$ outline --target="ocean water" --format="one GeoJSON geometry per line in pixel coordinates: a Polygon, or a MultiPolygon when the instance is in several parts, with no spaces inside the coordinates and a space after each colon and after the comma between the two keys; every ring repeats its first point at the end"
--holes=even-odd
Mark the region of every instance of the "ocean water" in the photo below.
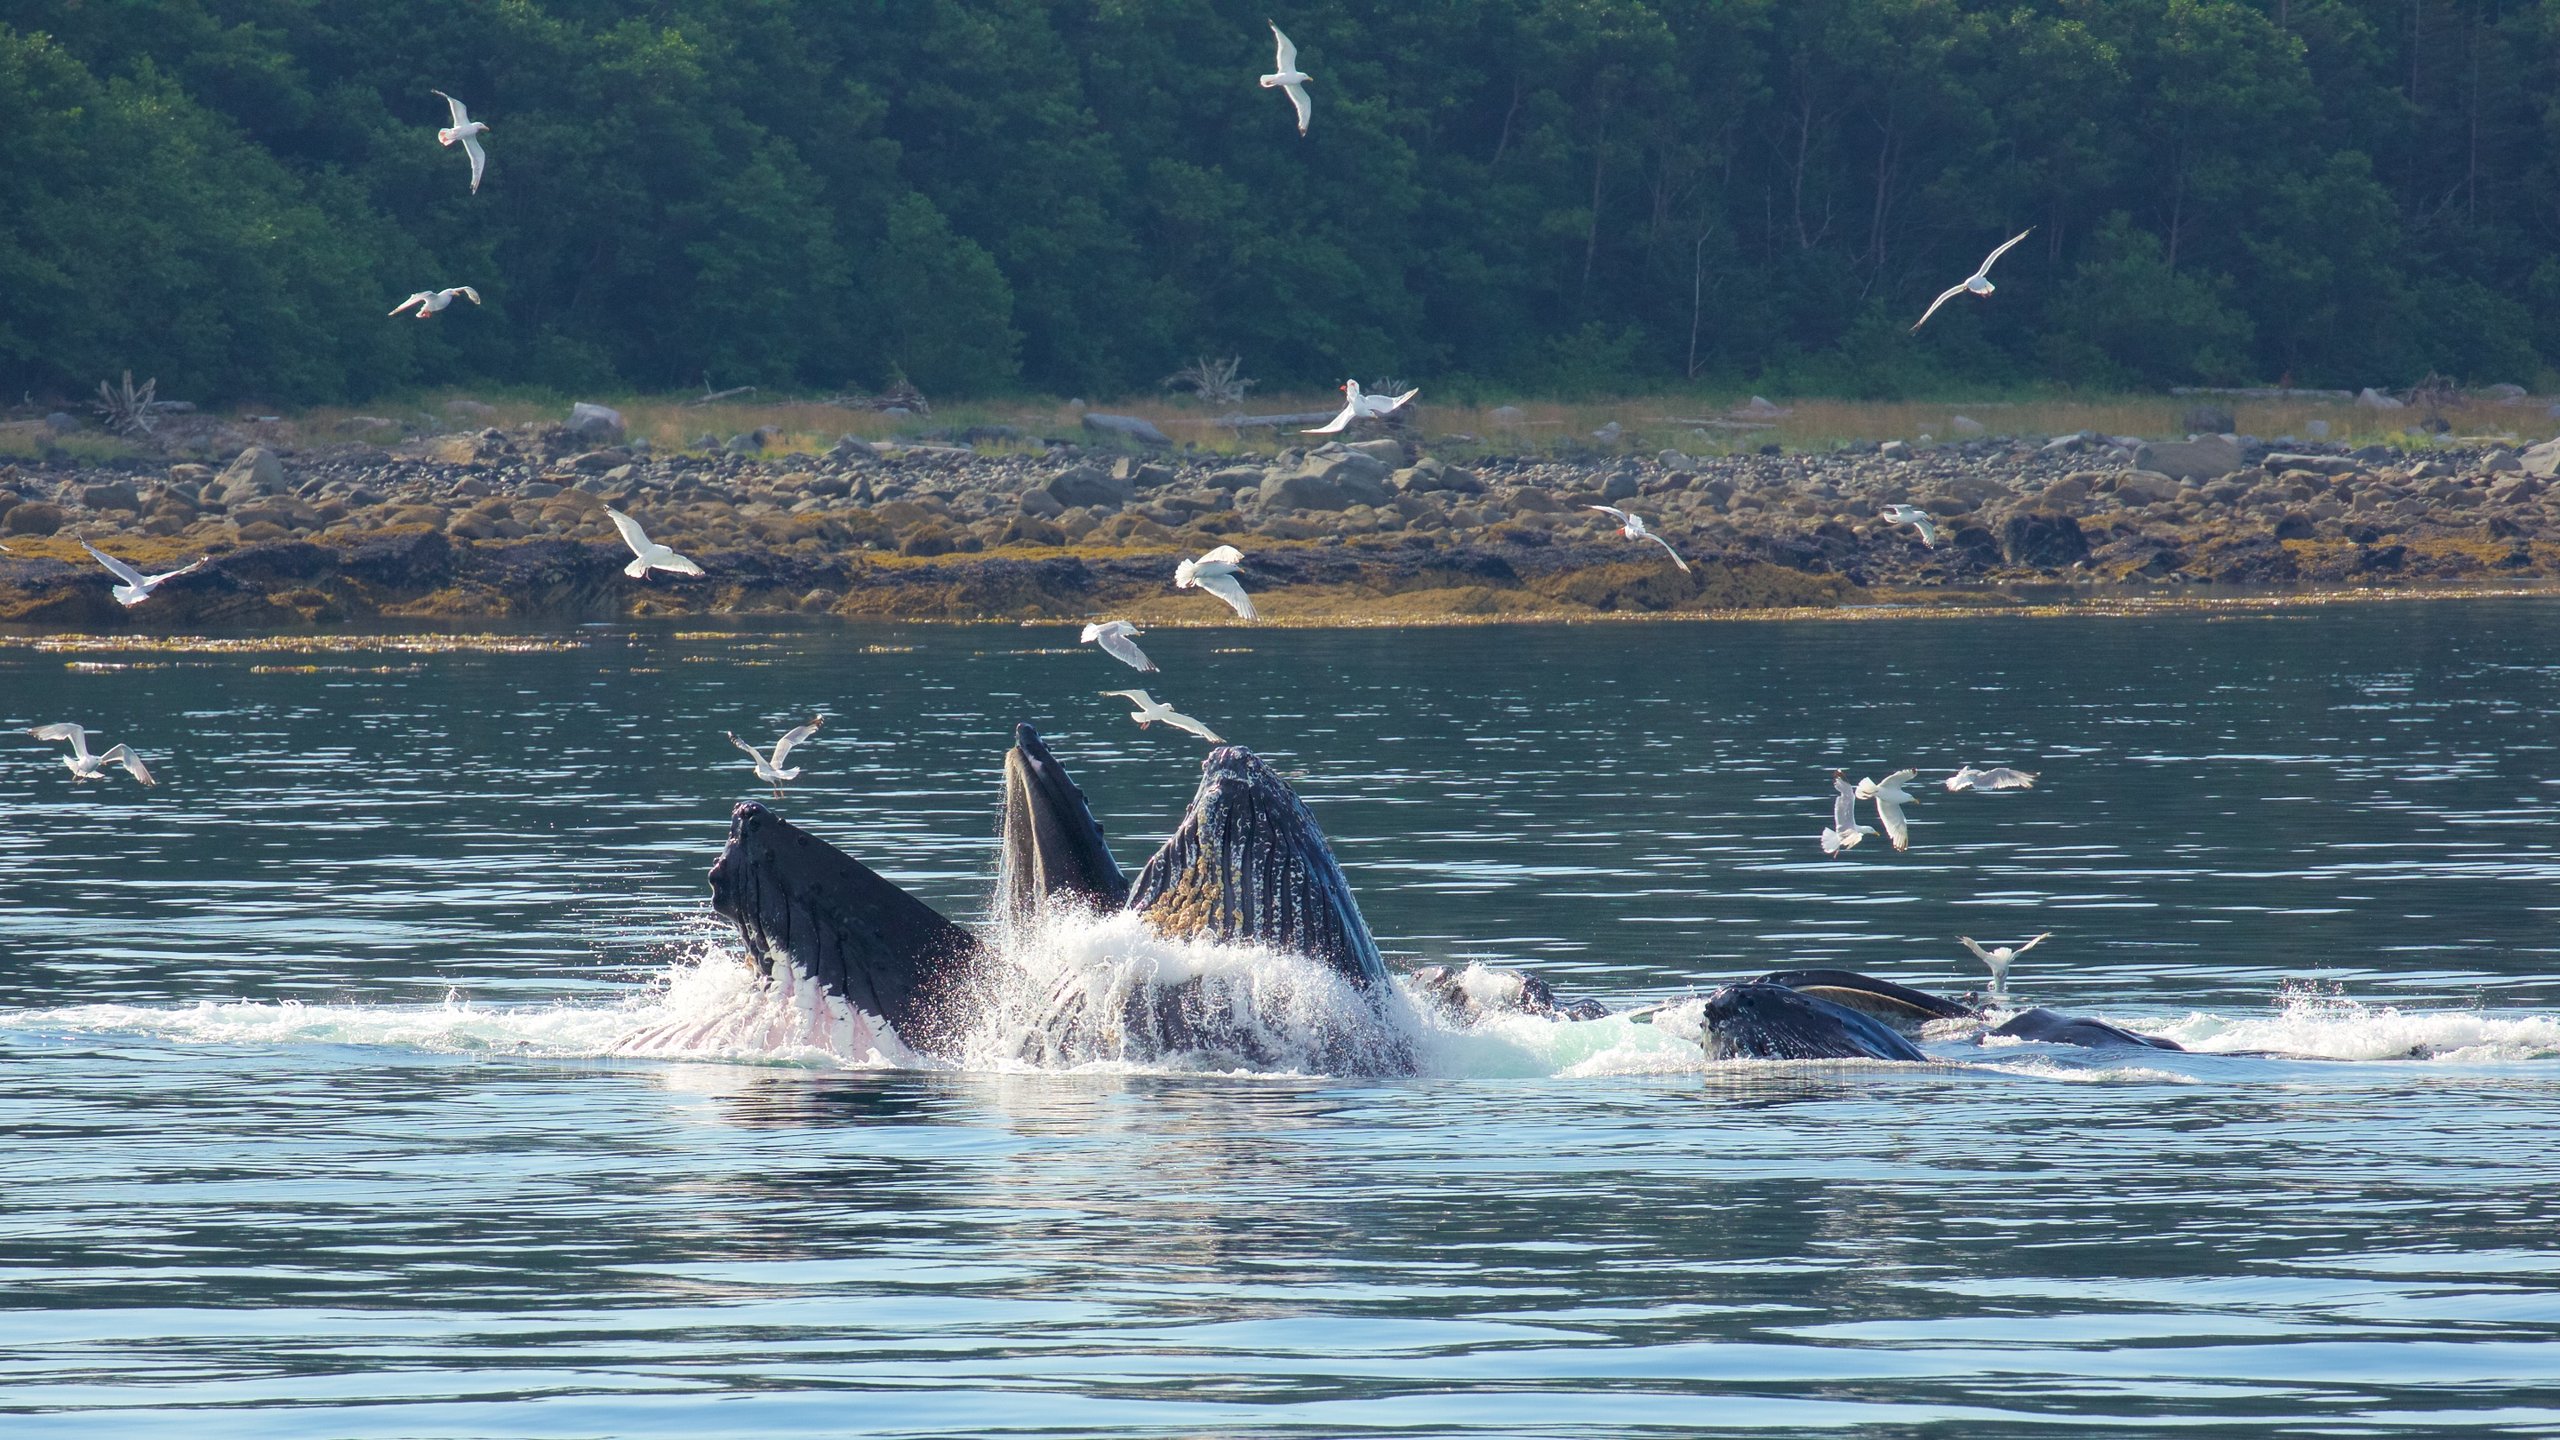
{"type": "MultiPolygon", "coordinates": [[[[1933,1041],[1933,1065],[1709,1063],[1675,1023],[1510,1021],[1470,1032],[1404,1014],[1422,1073],[1388,1080],[1156,1064],[894,1070],[842,1052],[806,1004],[758,987],[706,901],[729,804],[759,791],[728,741],[827,716],[781,809],[960,918],[982,913],[993,876],[997,771],[1013,720],[1041,726],[1134,867],[1181,813],[1203,749],[1099,696],[1134,679],[1058,626],[684,632],[607,626],[518,652],[167,653],[0,646],[0,721],[77,720],[144,753],[164,784],[74,784],[47,746],[21,739],[0,766],[0,1424],[7,1436],[2394,1435],[2560,1434],[2560,607],[2490,600],[2209,615],[1301,632],[1228,627],[1149,634],[1152,692],[1274,760],[1324,824],[1391,962],[1516,965],[1623,1009],[1780,967],[1843,966],[1954,994],[1988,978],[1955,941],[2054,935],[2011,971],[2013,997],[2176,1038],[2186,1054],[1933,1041]],[[1911,850],[1821,855],[1831,777],[1921,767],[1911,850]],[[1950,796],[1933,781],[1967,760],[2039,770],[2033,791],[1950,796]]],[[[1112,920],[1024,940],[1059,973],[1182,964],[1269,984],[1286,959],[1173,946],[1112,920]]]]}

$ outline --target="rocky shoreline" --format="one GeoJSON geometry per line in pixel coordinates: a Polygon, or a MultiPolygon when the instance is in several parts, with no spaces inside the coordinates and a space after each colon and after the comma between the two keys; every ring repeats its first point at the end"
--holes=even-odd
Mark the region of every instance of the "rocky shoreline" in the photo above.
{"type": "Polygon", "coordinates": [[[904,446],[845,438],[823,454],[764,454],[755,436],[679,454],[624,441],[612,411],[581,405],[574,422],[430,437],[400,447],[253,445],[221,464],[134,460],[0,466],[0,623],[50,629],[191,630],[458,619],[551,622],[642,616],[788,613],[907,619],[1069,619],[1111,611],[1154,622],[1225,619],[1222,608],[1169,586],[1175,559],[1226,543],[1246,551],[1245,579],[1273,620],[1317,622],[1706,613],[1938,599],[1976,604],[2175,594],[2201,586],[2335,591],[2515,586],[2560,577],[2560,441],[2519,452],[2493,442],[2352,450],[2218,436],[2154,443],[2086,434],[1709,457],[1584,453],[1569,459],[1427,450],[1397,432],[1258,458],[1179,452],[1103,426],[1072,444],[969,431],[904,446]],[[627,579],[608,504],[705,565],[706,577],[627,579]],[[148,570],[214,558],[132,611],[116,604],[80,536],[148,570]],[[1694,562],[1688,575],[1584,505],[1630,507],[1694,562]],[[1898,502],[1938,517],[1935,549],[1877,515],[1898,502]]]}

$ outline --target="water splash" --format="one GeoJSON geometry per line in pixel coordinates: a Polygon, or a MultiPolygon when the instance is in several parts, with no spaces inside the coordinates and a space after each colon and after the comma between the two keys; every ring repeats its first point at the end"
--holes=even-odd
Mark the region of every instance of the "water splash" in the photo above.
{"type": "Polygon", "coordinates": [[[2230,1018],[2200,1012],[2150,1028],[2198,1052],[2268,1051],[2280,1054],[2357,1061],[2412,1060],[2458,1063],[2504,1063],[2560,1057],[2560,1017],[2544,1015],[2497,1015],[2477,1010],[2415,1011],[2357,1001],[2333,989],[2291,984],[2278,994],[2278,1007],[2272,1015],[2230,1018]]]}

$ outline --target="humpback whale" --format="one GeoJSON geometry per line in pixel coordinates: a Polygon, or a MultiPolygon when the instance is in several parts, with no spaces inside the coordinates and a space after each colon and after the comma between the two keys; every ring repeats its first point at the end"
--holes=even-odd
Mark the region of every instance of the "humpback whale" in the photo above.
{"type": "MultiPolygon", "coordinates": [[[[1003,763],[1001,870],[988,929],[961,926],[833,845],[752,800],[734,807],[727,844],[709,876],[715,910],[732,921],[763,974],[841,1002],[840,1034],[898,1064],[1157,1062],[1179,1058],[1220,1068],[1297,1068],[1344,1074],[1403,1074],[1415,1065],[1403,994],[1393,983],[1338,862],[1308,807],[1265,761],[1240,745],[1211,749],[1183,819],[1132,880],[1122,872],[1081,790],[1033,727],[1019,724],[1003,763]],[[1130,915],[1167,946],[1153,948],[1106,936],[1100,952],[1043,963],[1045,926],[1130,915]]],[[[1713,1058],[1926,1060],[1908,1034],[1934,1021],[1984,1018],[1965,1004],[1861,974],[1818,969],[1779,972],[1719,988],[1702,1002],[1702,1042],[1713,1058]]],[[[1609,1013],[1593,1000],[1564,1005],[1545,982],[1522,971],[1425,967],[1409,977],[1414,995],[1463,1025],[1503,1012],[1568,1022],[1609,1013]]],[[[2074,1045],[2178,1047],[2091,1020],[2034,1009],[1991,1033],[2074,1045]]]]}
{"type": "Polygon", "coordinates": [[[1214,1065],[1309,1065],[1339,1073],[1392,1073],[1411,1069],[1410,1045],[1387,1011],[1395,999],[1382,958],[1323,834],[1295,792],[1256,754],[1235,745],[1212,749],[1185,817],[1132,883],[1123,876],[1081,791],[1032,727],[1019,725],[1004,764],[1002,867],[995,908],[997,928],[1033,928],[1060,911],[1137,914],[1159,937],[1257,946],[1296,959],[1264,973],[1215,975],[1146,958],[1058,975],[1033,975],[1011,959],[998,937],[962,927],[837,848],[751,800],[734,808],[728,842],[710,875],[714,909],[735,923],[757,966],[771,977],[808,980],[852,1007],[885,1056],[957,1064],[993,1045],[999,1057],[1049,1064],[1194,1056],[1214,1065]]]}

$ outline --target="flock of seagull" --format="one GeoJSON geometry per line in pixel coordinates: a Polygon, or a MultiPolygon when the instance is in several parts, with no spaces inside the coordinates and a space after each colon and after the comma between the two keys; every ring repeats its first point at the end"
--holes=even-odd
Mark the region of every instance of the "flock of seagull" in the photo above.
{"type": "MultiPolygon", "coordinates": [[[[1833,814],[1819,839],[1826,855],[1839,856],[1878,831],[1858,822],[1858,802],[1868,802],[1895,851],[1908,849],[1909,829],[1904,811],[1917,770],[1904,769],[1853,784],[1835,770],[1833,814]]],[[[92,754],[84,727],[64,722],[38,726],[27,733],[40,741],[69,743],[63,762],[77,781],[104,780],[108,767],[120,765],[144,787],[158,784],[142,759],[123,743],[92,754]]],[[[1213,595],[1249,622],[1258,614],[1237,573],[1245,558],[1233,545],[1222,545],[1177,565],[1173,585],[1213,595]]],[[[624,574],[641,581],[654,571],[697,577],[705,573],[699,564],[651,538],[633,517],[607,506],[606,514],[633,555],[624,574]]],[[[729,741],[748,756],[757,780],[773,787],[776,798],[803,770],[787,765],[790,752],[818,735],[823,716],[783,733],[766,752],[728,732],[729,741]]],[[[1262,88],[1282,90],[1292,102],[1300,135],[1307,134],[1312,114],[1308,74],[1298,68],[1297,47],[1275,23],[1267,22],[1276,44],[1275,71],[1259,78],[1262,88]]],[[[1369,394],[1352,379],[1341,385],[1345,406],[1329,423],[1300,433],[1340,434],[1361,421],[1384,420],[1417,399],[1419,388],[1394,395],[1369,394]]],[[[117,579],[112,596],[127,608],[145,603],[160,586],[208,563],[209,556],[164,574],[148,575],[82,540],[82,547],[117,579]]],[[[488,159],[480,138],[492,127],[471,117],[463,100],[436,89],[449,106],[451,124],[435,132],[441,146],[460,146],[470,162],[470,193],[479,190],[488,159]]],[[[1143,631],[1124,618],[1086,624],[1081,640],[1140,673],[1162,673],[1135,641],[1143,631]]],[[[1157,700],[1142,688],[1100,692],[1134,705],[1129,717],[1143,729],[1161,723],[1218,745],[1225,743],[1208,725],[1157,700]]],[[[1949,792],[2031,788],[2035,774],[2002,767],[1981,770],[1967,764],[1944,781],[1949,792]]],[[[1963,294],[1989,297],[1991,265],[2032,232],[2032,226],[1994,248],[1972,275],[1939,295],[1911,330],[1916,333],[1947,301],[1963,294]]],[[[476,287],[461,285],[414,292],[388,313],[394,316],[413,310],[420,321],[444,312],[458,299],[483,303],[476,287]]],[[[1657,544],[1684,574],[1692,568],[1673,546],[1632,511],[1595,503],[1587,508],[1609,516],[1626,540],[1657,544]]],[[[1993,993],[2000,992],[2010,962],[2050,936],[2040,935],[2014,947],[1984,948],[1961,936],[1962,943],[1991,969],[1993,993]]],[[[1939,534],[1931,516],[1916,506],[1895,503],[1878,512],[1890,524],[1912,526],[1923,544],[1934,548],[1939,534]]]]}

